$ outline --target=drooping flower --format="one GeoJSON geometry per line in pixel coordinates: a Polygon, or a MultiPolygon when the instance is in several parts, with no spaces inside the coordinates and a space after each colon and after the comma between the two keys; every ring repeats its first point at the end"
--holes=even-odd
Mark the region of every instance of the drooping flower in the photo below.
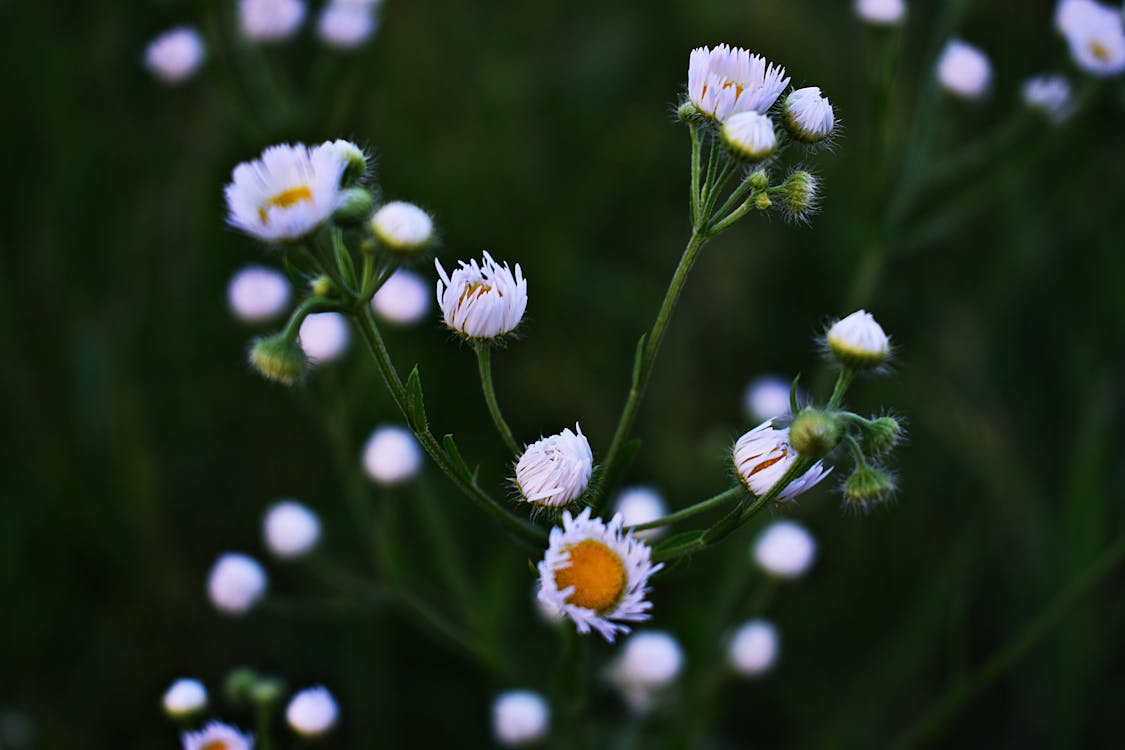
{"type": "Polygon", "coordinates": [[[422,460],[421,449],[412,433],[404,428],[393,426],[383,426],[372,432],[363,450],[363,466],[368,476],[377,483],[387,485],[400,483],[414,476],[420,469],[422,460]]]}
{"type": "Polygon", "coordinates": [[[505,746],[516,746],[530,744],[544,737],[549,727],[550,711],[546,700],[538,693],[527,690],[508,691],[497,697],[492,708],[492,722],[494,734],[498,742],[505,746]]]}
{"type": "Polygon", "coordinates": [[[171,718],[178,719],[189,717],[205,708],[208,700],[206,689],[199,680],[188,678],[182,678],[175,681],[163,695],[162,702],[165,713],[171,718]]]}
{"type": "Polygon", "coordinates": [[[247,38],[257,41],[278,41],[286,39],[295,34],[304,20],[306,13],[306,7],[303,0],[239,0],[239,13],[241,29],[247,38]]]}
{"type": "Polygon", "coordinates": [[[246,322],[254,323],[267,321],[281,314],[289,303],[291,292],[291,286],[285,275],[278,271],[264,266],[251,265],[241,269],[232,276],[227,289],[228,305],[236,317],[246,322]]]}
{"type": "Polygon", "coordinates": [[[648,579],[664,565],[652,564],[650,546],[623,531],[621,515],[615,515],[608,524],[599,519],[591,518],[591,508],[586,508],[576,517],[564,510],[562,517],[562,526],[552,529],[544,558],[538,565],[540,579],[539,598],[559,609],[574,622],[579,633],[584,634],[593,629],[611,643],[618,633],[628,633],[630,629],[625,623],[647,621],[652,604],[646,599],[648,579]]]}
{"type": "Polygon", "coordinates": [[[966,99],[979,99],[986,93],[991,82],[991,65],[988,58],[981,50],[958,39],[951,39],[946,45],[939,59],[937,70],[938,80],[942,87],[955,96],[966,99]]]}
{"type": "Polygon", "coordinates": [[[890,339],[872,315],[864,310],[859,310],[831,324],[825,338],[825,345],[834,358],[843,365],[861,368],[877,367],[887,361],[891,354],[890,339]]]}
{"type": "Polygon", "coordinates": [[[701,47],[693,50],[689,59],[688,92],[692,104],[704,115],[721,123],[734,114],[751,111],[763,114],[770,108],[790,81],[783,67],[770,63],[763,57],[740,48],[732,48],[724,44],[713,48],[701,47]]]}
{"type": "Polygon", "coordinates": [[[282,500],[271,506],[263,521],[263,534],[268,548],[275,556],[286,559],[299,557],[306,554],[315,547],[320,537],[321,527],[318,515],[306,506],[294,500],[282,500]]]}
{"type": "Polygon", "coordinates": [[[210,722],[202,729],[196,732],[185,732],[182,736],[183,750],[253,750],[254,740],[250,734],[244,734],[235,727],[219,722],[210,722]]]}
{"type": "MultiPolygon", "coordinates": [[[[745,487],[754,495],[762,496],[768,493],[798,458],[798,453],[788,443],[789,428],[775,428],[771,419],[738,438],[733,451],[733,461],[735,469],[745,487]]],[[[793,480],[776,498],[777,503],[791,500],[819,483],[831,470],[826,471],[822,463],[818,461],[802,475],[793,480]]]]}
{"type": "Polygon", "coordinates": [[[855,11],[860,19],[874,25],[890,26],[900,24],[906,13],[906,8],[904,0],[855,0],[855,11]]]}
{"type": "Polygon", "coordinates": [[[754,558],[762,569],[774,576],[787,579],[795,579],[804,575],[812,565],[816,556],[816,541],[804,526],[792,521],[784,520],[773,522],[762,531],[753,547],[754,558]]]}
{"type": "Polygon", "coordinates": [[[828,99],[822,96],[819,87],[806,87],[794,91],[786,97],[783,110],[786,127],[795,138],[806,143],[817,143],[831,135],[835,126],[834,110],[828,99]]]}
{"type": "Polygon", "coordinates": [[[267,582],[266,573],[260,564],[253,558],[241,553],[226,553],[219,557],[211,570],[208,580],[208,592],[213,605],[224,613],[237,616],[245,615],[265,593],[267,582]]]}
{"type": "Polygon", "coordinates": [[[474,259],[467,263],[462,260],[452,274],[447,274],[439,261],[434,261],[440,277],[437,286],[437,299],[447,326],[457,333],[470,339],[483,340],[494,339],[514,331],[521,321],[527,306],[527,283],[523,276],[521,266],[516,264],[514,274],[506,262],[501,266],[486,251],[480,264],[474,259]]]}
{"type": "Polygon", "coordinates": [[[1026,80],[1022,87],[1022,97],[1026,106],[1041,113],[1053,124],[1059,124],[1068,119],[1074,110],[1071,85],[1061,73],[1036,76],[1026,80]]]}
{"type": "Polygon", "coordinates": [[[372,300],[372,306],[375,313],[385,320],[395,324],[404,325],[418,322],[428,313],[431,303],[430,289],[427,282],[415,273],[406,269],[398,268],[375,294],[372,300]]]}
{"type": "Polygon", "coordinates": [[[414,204],[402,201],[392,201],[380,207],[371,218],[371,226],[374,234],[388,250],[400,254],[409,255],[428,246],[433,238],[433,221],[426,212],[414,204]]]}
{"type": "Polygon", "coordinates": [[[592,474],[593,458],[588,440],[576,423],[576,431],[565,429],[560,433],[539,440],[527,447],[517,463],[515,471],[515,483],[524,501],[544,507],[561,507],[575,500],[585,492],[592,474]]]}
{"type": "Polygon", "coordinates": [[[728,663],[738,673],[745,676],[759,676],[769,671],[775,665],[780,649],[780,639],[776,628],[770,621],[763,619],[756,619],[744,623],[733,635],[728,648],[728,663]]]}
{"type": "Polygon", "coordinates": [[[205,57],[206,49],[204,42],[198,31],[191,27],[181,26],[165,32],[154,38],[147,48],[145,56],[145,65],[152,73],[165,82],[172,84],[181,82],[191,78],[201,65],[205,57]]]}
{"type": "Polygon", "coordinates": [[[299,341],[303,350],[313,364],[324,364],[340,358],[347,350],[350,339],[349,329],[344,315],[334,312],[309,314],[299,327],[299,341]]]}
{"type": "Polygon", "coordinates": [[[305,689],[299,692],[291,699],[286,711],[286,720],[290,727],[299,734],[306,737],[316,737],[330,730],[336,723],[338,716],[338,706],[332,694],[322,685],[305,689]]]}
{"type": "Polygon", "coordinates": [[[777,139],[772,122],[769,117],[753,111],[732,114],[722,126],[721,134],[724,143],[737,158],[747,162],[757,162],[766,159],[776,151],[777,139]]]}

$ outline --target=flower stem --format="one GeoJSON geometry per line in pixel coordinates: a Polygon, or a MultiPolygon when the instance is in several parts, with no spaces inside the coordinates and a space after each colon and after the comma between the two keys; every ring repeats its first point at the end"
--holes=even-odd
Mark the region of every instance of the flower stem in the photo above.
{"type": "Polygon", "coordinates": [[[700,209],[700,168],[701,146],[697,126],[689,123],[692,149],[691,154],[691,188],[690,214],[693,227],[698,225],[700,209]]]}
{"type": "Polygon", "coordinates": [[[638,531],[670,525],[720,506],[730,501],[742,497],[745,493],[744,487],[739,485],[728,489],[721,493],[676,512],[652,521],[628,527],[629,531],[638,531]]]}
{"type": "Polygon", "coordinates": [[[840,371],[827,407],[827,409],[832,410],[839,408],[854,377],[855,371],[852,367],[844,366],[840,371]]]}
{"type": "Polygon", "coordinates": [[[477,342],[475,347],[483,393],[491,417],[504,443],[514,455],[519,455],[520,451],[509,426],[502,415],[496,396],[491,369],[490,347],[487,342],[477,342]]]}

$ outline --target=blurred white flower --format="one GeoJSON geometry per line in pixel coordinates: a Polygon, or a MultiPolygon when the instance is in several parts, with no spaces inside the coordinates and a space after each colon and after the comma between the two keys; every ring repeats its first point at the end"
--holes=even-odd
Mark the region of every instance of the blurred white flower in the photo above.
{"type": "Polygon", "coordinates": [[[854,367],[877,367],[886,361],[890,355],[890,340],[883,329],[871,314],[861,309],[832,324],[825,337],[825,344],[833,356],[842,364],[854,367]]]}
{"type": "Polygon", "coordinates": [[[689,58],[688,91],[690,100],[701,113],[719,122],[724,122],[733,114],[752,111],[761,114],[766,113],[789,83],[784,68],[768,62],[765,58],[740,48],[732,48],[724,44],[713,48],[701,47],[693,50],[689,58]]]}
{"type": "Polygon", "coordinates": [[[470,339],[493,339],[511,332],[519,325],[527,306],[527,284],[519,264],[515,266],[514,274],[506,262],[501,267],[486,251],[479,266],[475,259],[467,263],[462,260],[452,274],[447,274],[439,261],[434,260],[440,279],[437,284],[437,299],[447,326],[452,330],[470,339]]]}
{"type": "Polygon", "coordinates": [[[784,520],[773,522],[762,531],[754,545],[753,552],[755,561],[768,573],[781,578],[795,579],[804,575],[812,565],[816,556],[816,541],[805,527],[793,521],[784,520]]]}
{"type": "Polygon", "coordinates": [[[239,12],[241,28],[247,38],[259,41],[276,41],[286,39],[296,33],[305,18],[306,8],[304,0],[239,0],[239,12]]]}
{"type": "Polygon", "coordinates": [[[614,662],[611,671],[612,678],[630,705],[636,710],[646,710],[651,705],[654,693],[671,685],[680,674],[684,660],[683,650],[675,638],[668,633],[661,631],[651,631],[633,634],[625,641],[621,653],[614,662]]]}
{"type": "Polygon", "coordinates": [[[730,642],[728,650],[728,659],[731,666],[737,673],[747,676],[757,676],[768,672],[774,665],[778,657],[780,645],[778,632],[772,623],[764,619],[755,619],[745,623],[736,631],[730,642]]]}
{"type": "Polygon", "coordinates": [[[314,737],[325,733],[335,725],[338,717],[338,706],[332,694],[322,685],[305,689],[299,692],[291,699],[286,711],[286,720],[290,727],[299,734],[306,737],[314,737]]]}
{"type": "Polygon", "coordinates": [[[561,433],[543,438],[527,447],[517,464],[515,471],[515,483],[524,501],[538,505],[550,507],[560,507],[572,502],[585,492],[592,472],[593,462],[592,452],[588,441],[577,424],[575,433],[565,428],[561,433]]]}
{"type": "Polygon", "coordinates": [[[254,741],[252,736],[241,732],[233,726],[214,721],[207,724],[203,729],[193,733],[185,732],[182,735],[183,750],[252,750],[254,741]]]}
{"type": "Polygon", "coordinates": [[[544,737],[548,729],[550,717],[549,708],[544,698],[536,692],[524,690],[503,693],[496,698],[492,710],[493,731],[498,742],[505,746],[518,746],[532,743],[544,737]]]}
{"type": "Polygon", "coordinates": [[[875,25],[895,25],[901,22],[907,12],[904,0],[855,0],[855,11],[862,20],[875,25]]]}
{"type": "Polygon", "coordinates": [[[377,483],[390,485],[412,478],[420,470],[422,458],[421,449],[413,434],[404,428],[393,426],[383,426],[373,431],[363,449],[363,465],[368,476],[377,483]]]}
{"type": "Polygon", "coordinates": [[[777,417],[786,415],[790,413],[790,397],[791,383],[778,376],[772,375],[763,375],[751,381],[744,392],[744,406],[746,411],[752,419],[759,422],[777,417]]]}
{"type": "MultiPolygon", "coordinates": [[[[644,486],[634,486],[622,489],[616,500],[615,511],[623,517],[623,526],[628,527],[647,523],[661,518],[667,514],[666,505],[660,494],[652,488],[644,486]]],[[[650,542],[662,535],[667,530],[660,527],[633,532],[635,537],[650,542]]]]}
{"type": "Polygon", "coordinates": [[[281,272],[264,266],[250,265],[239,270],[232,277],[229,283],[227,293],[228,304],[233,314],[242,321],[254,323],[267,321],[280,315],[289,304],[291,293],[291,286],[286,276],[281,272]]]}
{"type": "Polygon", "coordinates": [[[271,505],[263,521],[263,533],[267,546],[274,555],[280,558],[294,558],[304,555],[313,549],[320,538],[321,528],[318,515],[306,506],[294,500],[283,500],[271,505]]]}
{"type": "Polygon", "coordinates": [[[1077,27],[1091,22],[1104,24],[1112,22],[1108,16],[1119,13],[1116,9],[1105,5],[1095,0],[1060,0],[1056,6],[1054,21],[1057,29],[1065,36],[1073,32],[1077,27]]]}
{"type": "Polygon", "coordinates": [[[1022,94],[1025,105],[1032,109],[1042,113],[1051,123],[1059,124],[1065,121],[1073,114],[1074,108],[1070,83],[1062,74],[1038,75],[1028,79],[1022,85],[1022,94]]]}
{"type": "Polygon", "coordinates": [[[178,83],[189,79],[198,69],[204,60],[206,51],[205,44],[200,34],[193,27],[183,26],[167,31],[154,38],[147,47],[145,57],[145,65],[151,72],[166,83],[178,83]]]}
{"type": "Polygon", "coordinates": [[[255,559],[240,553],[225,553],[219,557],[210,572],[208,582],[208,591],[212,604],[220,611],[230,615],[241,616],[248,612],[264,594],[267,586],[267,579],[265,571],[255,559]]]}
{"type": "Polygon", "coordinates": [[[822,95],[819,87],[805,87],[792,92],[786,97],[783,108],[784,120],[789,131],[795,138],[806,143],[818,143],[831,135],[835,126],[834,110],[829,100],[822,95]]]}
{"type": "Polygon", "coordinates": [[[392,252],[409,254],[427,246],[433,238],[433,221],[426,212],[414,204],[402,201],[392,201],[380,207],[371,218],[371,225],[374,235],[392,252]]]}
{"type": "Polygon", "coordinates": [[[1125,72],[1125,20],[1117,9],[1094,2],[1072,1],[1059,8],[1058,22],[1067,40],[1073,61],[1085,72],[1095,76],[1113,76],[1125,72]]]}
{"type": "Polygon", "coordinates": [[[299,330],[299,342],[307,357],[315,364],[322,364],[336,360],[346,352],[350,339],[349,329],[344,315],[334,312],[310,314],[302,323],[299,330]]]}
{"type": "Polygon", "coordinates": [[[165,713],[171,718],[176,719],[186,718],[202,710],[206,707],[208,699],[206,689],[199,680],[187,678],[182,678],[175,681],[164,694],[162,701],[165,713]]]}
{"type": "Polygon", "coordinates": [[[753,111],[734,113],[724,122],[721,132],[723,141],[733,154],[740,159],[751,162],[761,161],[774,153],[777,147],[777,139],[771,118],[753,111]]]}
{"type": "Polygon", "coordinates": [[[357,2],[347,2],[340,0],[333,0],[321,10],[318,22],[317,31],[320,38],[328,45],[343,50],[350,50],[359,46],[369,39],[376,28],[376,20],[373,11],[365,4],[357,2]]]}
{"type": "Polygon", "coordinates": [[[986,94],[991,82],[991,65],[986,55],[980,50],[958,39],[951,39],[946,45],[940,57],[937,68],[938,81],[950,94],[966,99],[978,99],[986,94]]]}
{"type": "Polygon", "coordinates": [[[429,285],[417,273],[399,267],[384,283],[372,298],[372,306],[377,315],[389,322],[402,325],[416,323],[423,319],[429,311],[431,298],[429,285]]]}
{"type": "MultiPolygon", "coordinates": [[[[734,466],[745,487],[754,495],[762,496],[768,493],[798,458],[798,453],[788,443],[789,428],[774,428],[772,420],[768,420],[743,435],[736,442],[733,452],[734,466]]],[[[831,470],[825,471],[822,462],[818,461],[805,473],[791,482],[776,498],[777,503],[791,500],[819,483],[831,470]]]]}

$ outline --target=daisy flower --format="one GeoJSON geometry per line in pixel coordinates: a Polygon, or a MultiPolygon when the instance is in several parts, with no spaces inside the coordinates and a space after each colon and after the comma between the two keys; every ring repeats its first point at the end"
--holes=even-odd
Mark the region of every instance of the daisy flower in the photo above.
{"type": "Polygon", "coordinates": [[[252,750],[254,743],[253,737],[248,734],[244,734],[234,727],[220,722],[211,722],[198,732],[185,732],[182,736],[183,750],[252,750]]]}
{"type": "Polygon", "coordinates": [[[515,483],[523,499],[532,504],[549,507],[561,507],[577,499],[586,490],[592,473],[593,459],[591,448],[577,423],[575,433],[565,428],[561,433],[540,439],[528,447],[518,461],[515,472],[515,483]]]}
{"type": "Polygon", "coordinates": [[[192,77],[204,60],[206,51],[204,42],[200,34],[194,28],[182,26],[163,33],[154,39],[146,49],[145,64],[151,72],[166,83],[179,83],[192,77]]]}
{"type": "MultiPolygon", "coordinates": [[[[736,443],[733,452],[734,466],[744,486],[754,495],[762,496],[768,493],[798,458],[798,453],[788,442],[789,428],[774,428],[772,420],[768,420],[741,436],[736,443]]],[[[819,483],[832,469],[826,470],[819,460],[805,473],[791,482],[776,498],[777,503],[791,500],[819,483]]]]}
{"type": "Polygon", "coordinates": [[[447,326],[455,332],[469,339],[487,340],[496,338],[512,332],[521,321],[527,306],[527,283],[523,276],[521,266],[516,264],[514,274],[506,262],[501,266],[486,251],[480,264],[474,259],[467,264],[462,260],[452,274],[447,274],[439,261],[434,261],[440,277],[437,286],[437,299],[447,326]]]}
{"type": "Polygon", "coordinates": [[[770,108],[790,81],[783,67],[772,64],[763,57],[740,48],[732,48],[724,44],[713,48],[701,47],[692,51],[689,61],[688,92],[690,101],[704,115],[721,123],[733,114],[751,111],[763,114],[770,108]]]}
{"type": "Polygon", "coordinates": [[[985,95],[991,82],[991,65],[989,59],[981,50],[958,39],[952,39],[947,43],[938,62],[937,77],[942,87],[955,96],[970,100],[978,99],[985,95]]]}

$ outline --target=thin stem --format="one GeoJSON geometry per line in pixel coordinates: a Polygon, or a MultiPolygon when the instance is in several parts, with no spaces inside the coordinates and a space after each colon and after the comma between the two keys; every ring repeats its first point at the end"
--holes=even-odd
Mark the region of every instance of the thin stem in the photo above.
{"type": "Polygon", "coordinates": [[[493,422],[503,441],[513,455],[520,455],[520,450],[509,426],[502,415],[495,392],[491,369],[490,345],[486,342],[478,342],[475,346],[482,388],[487,406],[493,422]]]}
{"type": "Polygon", "coordinates": [[[740,485],[728,489],[721,493],[676,512],[652,521],[628,527],[629,531],[638,531],[670,525],[720,506],[728,502],[739,498],[745,495],[745,489],[740,485]]]}
{"type": "Polygon", "coordinates": [[[843,366],[840,371],[827,407],[828,410],[837,409],[842,403],[845,395],[851,383],[854,378],[855,372],[854,368],[847,366],[843,366]]]}
{"type": "Polygon", "coordinates": [[[752,194],[744,203],[724,218],[707,228],[707,233],[709,237],[716,236],[727,229],[755,208],[755,201],[756,195],[752,194]]]}
{"type": "Polygon", "coordinates": [[[1111,573],[1125,560],[1125,534],[1110,546],[1040,613],[1029,622],[983,665],[969,676],[958,681],[915,723],[899,736],[892,746],[897,749],[920,747],[935,739],[972,699],[999,679],[1057,626],[1111,573]]]}
{"type": "MultiPolygon", "coordinates": [[[[718,171],[717,175],[709,174],[705,188],[706,195],[700,219],[705,227],[710,223],[714,206],[723,187],[729,178],[735,167],[735,161],[724,153],[722,159],[722,166],[718,171]]],[[[715,233],[708,231],[709,236],[715,233]]]]}
{"type": "Polygon", "coordinates": [[[328,309],[338,309],[338,305],[332,300],[325,297],[313,296],[305,299],[292,313],[286,325],[282,330],[282,336],[286,338],[294,338],[298,335],[301,324],[312,313],[328,309]]]}
{"type": "MultiPolygon", "coordinates": [[[[748,175],[732,192],[728,198],[724,203],[714,214],[714,216],[723,216],[728,214],[742,198],[751,187],[748,175]]],[[[752,201],[756,196],[752,195],[747,202],[752,201]]],[[[718,232],[712,231],[711,234],[715,234],[718,232]]],[[[720,220],[720,224],[726,221],[720,220]]]]}
{"type": "Polygon", "coordinates": [[[700,209],[700,170],[701,146],[697,126],[693,123],[689,123],[689,129],[692,147],[691,158],[691,187],[690,214],[693,227],[698,225],[698,221],[700,209]]]}

